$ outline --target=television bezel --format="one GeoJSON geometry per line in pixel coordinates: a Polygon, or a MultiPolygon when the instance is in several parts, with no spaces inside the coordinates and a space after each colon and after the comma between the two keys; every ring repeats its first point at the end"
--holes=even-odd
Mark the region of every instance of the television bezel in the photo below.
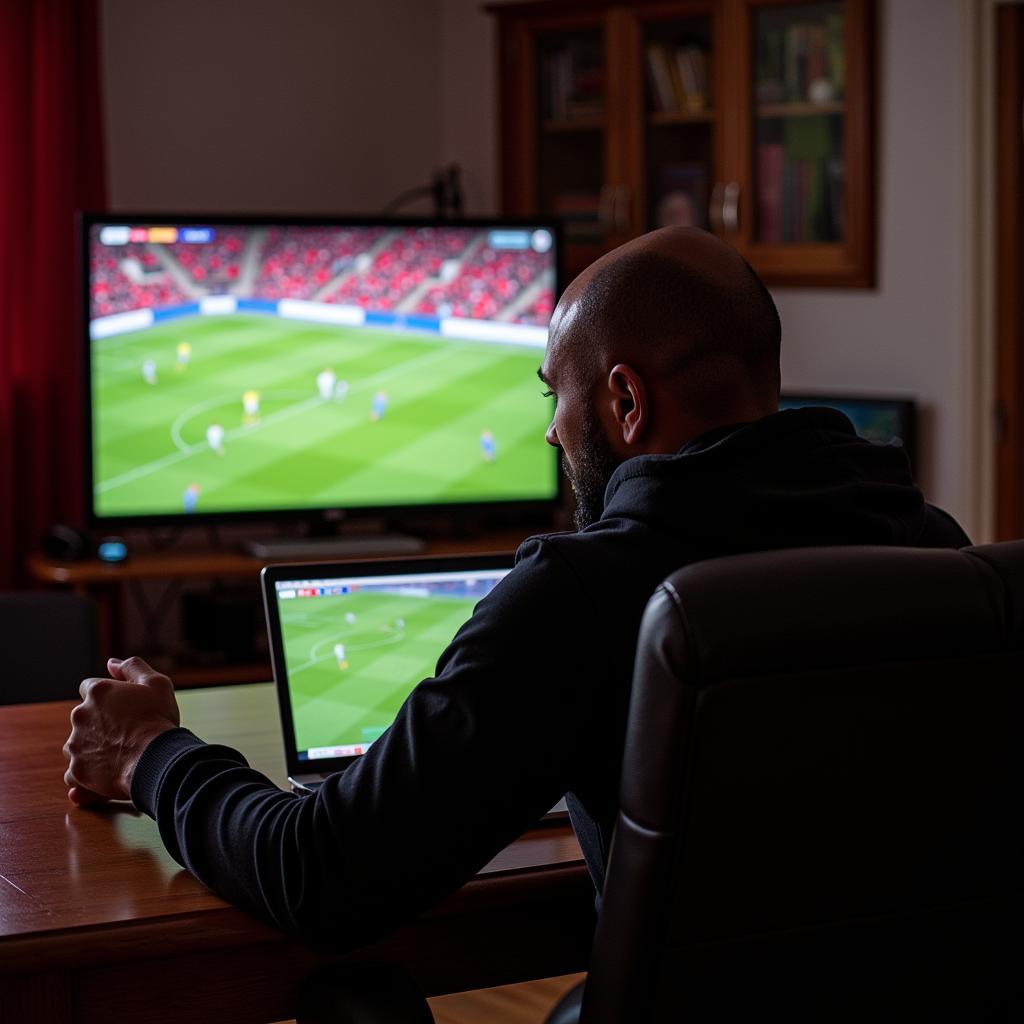
{"type": "MultiPolygon", "coordinates": [[[[539,498],[372,505],[325,505],[274,509],[98,515],[95,506],[93,442],[93,393],[90,322],[92,305],[90,273],[90,239],[93,226],[108,224],[132,226],[159,225],[194,227],[361,227],[503,229],[529,228],[550,230],[554,243],[554,291],[556,302],[562,291],[565,255],[560,221],[543,217],[473,217],[447,218],[412,216],[277,214],[130,212],[104,213],[86,210],[77,214],[78,293],[82,367],[84,467],[83,485],[86,521],[90,529],[113,527],[186,527],[191,524],[208,526],[279,521],[337,523],[375,519],[393,525],[448,516],[464,522],[497,516],[552,517],[565,502],[566,486],[559,464],[559,451],[551,447],[550,458],[555,477],[555,494],[550,498],[539,498]]],[[[538,366],[543,358],[543,350],[538,349],[538,366]]]]}

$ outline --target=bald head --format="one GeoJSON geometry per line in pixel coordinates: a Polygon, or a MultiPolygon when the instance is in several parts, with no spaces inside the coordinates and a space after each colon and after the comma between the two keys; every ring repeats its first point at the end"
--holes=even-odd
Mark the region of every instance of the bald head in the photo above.
{"type": "Polygon", "coordinates": [[[583,385],[593,384],[620,362],[632,366],[650,383],[663,408],[654,410],[658,414],[684,410],[698,432],[723,423],[757,418],[776,410],[779,386],[780,323],[774,303],[756,274],[734,249],[707,232],[689,228],[666,228],[638,238],[601,258],[572,282],[560,301],[552,319],[551,342],[561,360],[579,370],[583,385]]]}
{"type": "Polygon", "coordinates": [[[774,302],[754,272],[736,251],[707,232],[685,228],[666,228],[638,238],[601,258],[571,283],[554,311],[541,376],[558,400],[546,440],[563,450],[563,464],[577,497],[576,522],[582,528],[601,516],[606,486],[618,464],[636,455],[674,453],[689,439],[721,426],[753,421],[778,410],[780,327],[774,302]]]}

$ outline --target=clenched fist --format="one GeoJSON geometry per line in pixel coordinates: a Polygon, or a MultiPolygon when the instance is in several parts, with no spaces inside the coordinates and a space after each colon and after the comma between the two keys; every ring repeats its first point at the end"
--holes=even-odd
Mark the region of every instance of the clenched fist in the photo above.
{"type": "Polygon", "coordinates": [[[62,750],[71,763],[65,775],[71,801],[80,805],[115,799],[130,799],[131,780],[137,761],[148,744],[155,736],[180,724],[180,717],[171,680],[136,656],[126,660],[110,659],[107,666],[112,678],[87,678],[80,685],[81,703],[71,711],[72,731],[62,750]]]}

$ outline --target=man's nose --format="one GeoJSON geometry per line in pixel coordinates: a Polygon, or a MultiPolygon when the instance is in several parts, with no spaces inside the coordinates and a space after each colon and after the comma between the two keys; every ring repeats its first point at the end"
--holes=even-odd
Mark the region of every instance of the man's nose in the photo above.
{"type": "Polygon", "coordinates": [[[546,432],[545,437],[548,444],[554,447],[560,447],[554,421],[553,419],[546,432]]]}

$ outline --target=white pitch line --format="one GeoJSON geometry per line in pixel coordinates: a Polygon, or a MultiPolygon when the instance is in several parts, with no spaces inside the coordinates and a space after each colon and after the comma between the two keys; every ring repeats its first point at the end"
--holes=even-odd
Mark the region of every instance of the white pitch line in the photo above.
{"type": "MultiPolygon", "coordinates": [[[[152,472],[180,461],[195,453],[208,449],[206,442],[202,440],[184,449],[180,449],[152,462],[142,465],[96,485],[96,493],[102,493],[147,475],[152,472]]],[[[321,404],[320,396],[315,396],[305,401],[279,411],[264,418],[257,425],[237,427],[225,432],[225,441],[240,436],[249,436],[258,428],[287,419],[306,411],[313,406],[321,404]]]]}
{"type": "MultiPolygon", "coordinates": [[[[218,406],[235,404],[238,400],[232,395],[210,399],[190,407],[178,416],[171,427],[171,439],[179,450],[191,453],[204,447],[204,443],[200,442],[190,445],[181,437],[181,430],[190,419],[218,406]]],[[[308,394],[307,390],[265,392],[261,398],[268,399],[297,398],[308,394]]],[[[225,440],[243,433],[248,436],[254,433],[264,422],[262,418],[259,422],[230,430],[225,433],[225,440]]],[[[266,422],[274,422],[276,417],[286,410],[280,410],[264,418],[266,422]]],[[[299,404],[308,405],[309,401],[299,404]]]]}
{"type": "MultiPolygon", "coordinates": [[[[117,487],[143,477],[207,448],[205,441],[198,442],[187,449],[179,449],[153,461],[136,467],[96,485],[94,493],[104,493],[117,487]]],[[[450,358],[451,352],[446,348],[431,353],[414,360],[379,372],[360,381],[358,386],[352,389],[355,394],[374,389],[380,384],[396,376],[418,371],[436,362],[450,358]]],[[[288,408],[266,417],[256,425],[235,428],[225,433],[225,440],[239,436],[251,436],[255,430],[272,422],[276,422],[323,403],[318,394],[307,401],[288,408]]],[[[350,393],[348,402],[353,401],[350,393]]]]}
{"type": "MultiPolygon", "coordinates": [[[[298,667],[288,669],[288,675],[291,677],[319,663],[330,659],[333,655],[333,651],[323,655],[317,655],[317,650],[325,644],[333,644],[334,641],[343,639],[346,634],[337,634],[315,644],[310,650],[310,659],[298,667]]],[[[393,644],[401,641],[405,635],[403,630],[381,640],[359,644],[346,643],[346,650],[359,652],[393,644]]]]}

